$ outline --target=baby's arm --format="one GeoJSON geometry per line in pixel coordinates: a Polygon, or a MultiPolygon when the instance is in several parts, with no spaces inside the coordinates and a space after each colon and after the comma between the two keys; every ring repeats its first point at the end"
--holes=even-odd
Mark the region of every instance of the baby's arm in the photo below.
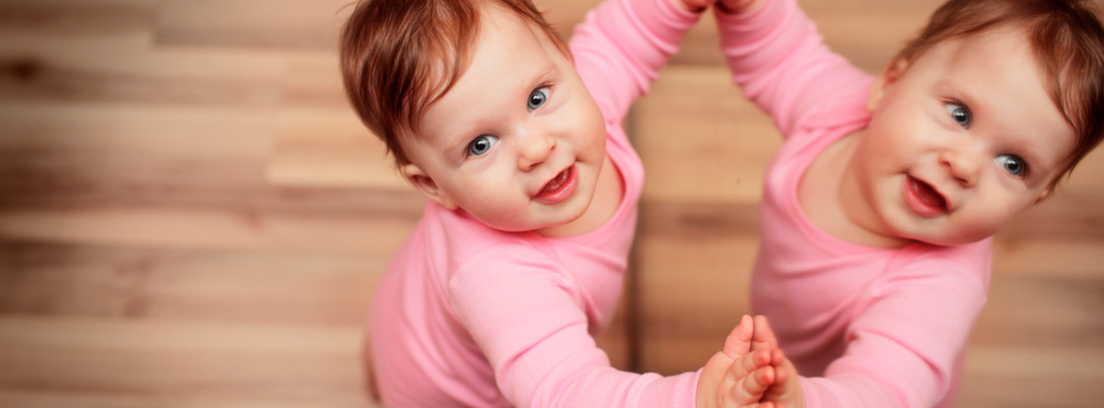
{"type": "MultiPolygon", "coordinates": [[[[861,310],[849,324],[845,334],[846,350],[827,367],[822,375],[814,377],[798,377],[797,372],[784,364],[777,370],[777,389],[769,389],[763,399],[787,407],[931,407],[937,405],[954,392],[956,367],[975,319],[984,304],[984,282],[978,282],[971,272],[942,260],[926,259],[912,265],[910,270],[895,271],[887,285],[873,284],[869,300],[855,309],[861,310]]],[[[751,350],[773,347],[774,335],[765,321],[756,325],[751,350]]]]}
{"type": "Polygon", "coordinates": [[[715,16],[721,41],[721,48],[732,74],[732,79],[741,89],[743,94],[770,115],[778,127],[784,139],[794,136],[794,130],[803,124],[797,123],[846,102],[851,104],[855,100],[865,101],[874,78],[830,50],[817,31],[815,23],[804,14],[795,0],[717,0],[715,16]],[[743,10],[737,13],[724,12],[729,8],[743,10]]]}
{"type": "Polygon", "coordinates": [[[753,319],[745,315],[740,322],[730,333],[726,339],[723,350],[713,355],[705,365],[699,378],[697,386],[697,407],[702,408],[727,407],[744,407],[763,406],[758,404],[766,391],[775,381],[775,368],[771,366],[772,352],[766,349],[749,352],[753,334],[753,319]]]}

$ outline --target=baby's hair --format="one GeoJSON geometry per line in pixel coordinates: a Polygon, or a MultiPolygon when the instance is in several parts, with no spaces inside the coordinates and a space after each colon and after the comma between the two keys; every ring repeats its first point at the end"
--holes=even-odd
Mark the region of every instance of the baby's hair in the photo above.
{"type": "Polygon", "coordinates": [[[565,55],[569,55],[567,45],[545,20],[530,0],[362,0],[356,5],[340,36],[340,66],[347,95],[353,107],[366,126],[383,141],[398,165],[410,163],[400,141],[417,133],[419,121],[427,108],[450,89],[467,68],[471,57],[472,46],[479,34],[481,16],[486,7],[499,7],[540,28],[565,55]]]}
{"type": "Polygon", "coordinates": [[[1096,10],[1087,1],[1077,0],[950,0],[936,11],[925,28],[898,53],[895,60],[913,61],[937,43],[951,39],[977,34],[997,27],[1012,26],[1023,28],[1039,65],[1047,76],[1046,86],[1052,99],[1078,136],[1074,150],[1065,158],[1063,172],[1047,187],[1052,189],[1101,141],[1104,132],[1104,32],[1096,10]]]}

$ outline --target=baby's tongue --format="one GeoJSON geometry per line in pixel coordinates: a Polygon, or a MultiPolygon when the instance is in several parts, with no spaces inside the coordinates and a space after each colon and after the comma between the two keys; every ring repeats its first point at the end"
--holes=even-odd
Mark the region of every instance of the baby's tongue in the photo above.
{"type": "Polygon", "coordinates": [[[914,183],[914,190],[917,194],[920,200],[925,204],[934,207],[944,208],[946,204],[945,199],[930,186],[926,183],[918,181],[914,183]]]}

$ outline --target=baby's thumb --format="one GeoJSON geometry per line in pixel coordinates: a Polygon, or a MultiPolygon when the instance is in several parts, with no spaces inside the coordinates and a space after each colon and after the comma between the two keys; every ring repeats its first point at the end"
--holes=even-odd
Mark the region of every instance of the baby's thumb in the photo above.
{"type": "Polygon", "coordinates": [[[730,332],[725,341],[723,352],[729,357],[733,359],[737,359],[747,354],[750,350],[754,327],[752,318],[745,314],[741,319],[739,324],[730,332]]]}

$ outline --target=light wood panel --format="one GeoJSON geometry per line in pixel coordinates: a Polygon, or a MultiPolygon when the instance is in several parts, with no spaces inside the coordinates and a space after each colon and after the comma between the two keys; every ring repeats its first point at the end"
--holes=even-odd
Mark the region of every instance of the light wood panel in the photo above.
{"type": "Polygon", "coordinates": [[[0,371],[0,402],[5,406],[209,406],[362,407],[371,405],[360,391],[358,366],[347,363],[358,359],[356,351],[360,335],[357,329],[319,325],[275,325],[205,322],[165,319],[94,319],[55,316],[51,317],[0,317],[0,361],[5,369],[0,371]]]}

